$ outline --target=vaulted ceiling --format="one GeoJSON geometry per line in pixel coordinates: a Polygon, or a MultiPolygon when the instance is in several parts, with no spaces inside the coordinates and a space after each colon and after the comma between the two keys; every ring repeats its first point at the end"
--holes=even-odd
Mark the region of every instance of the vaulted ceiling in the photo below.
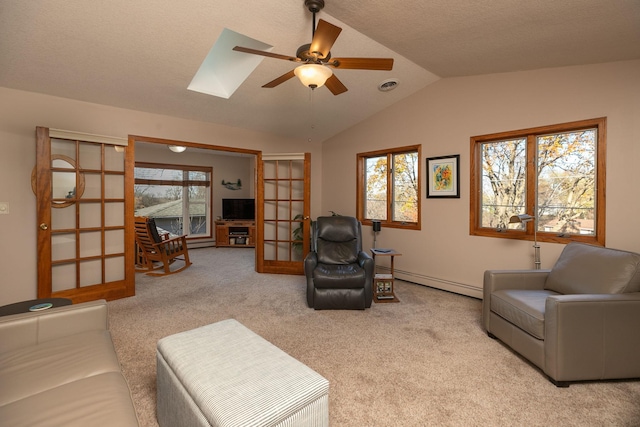
{"type": "Polygon", "coordinates": [[[316,16],[344,29],[331,50],[334,57],[392,57],[395,61],[393,71],[334,70],[349,91],[335,97],[325,87],[312,91],[293,79],[269,90],[260,86],[293,69],[293,63],[266,57],[228,100],[186,89],[207,54],[225,28],[273,46],[273,52],[294,56],[298,47],[311,41],[312,16],[301,0],[242,1],[234,0],[120,0],[98,1],[76,0],[0,0],[0,86],[48,94],[100,104],[222,124],[306,140],[323,141],[442,78],[640,59],[640,1],[631,0],[326,0],[326,7],[316,16]],[[400,82],[393,91],[379,92],[378,84],[392,77],[400,82]]]}

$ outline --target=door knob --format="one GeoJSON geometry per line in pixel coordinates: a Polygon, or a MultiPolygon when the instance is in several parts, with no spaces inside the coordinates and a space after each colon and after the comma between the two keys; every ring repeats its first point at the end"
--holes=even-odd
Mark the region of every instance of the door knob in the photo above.
{"type": "Polygon", "coordinates": [[[45,223],[41,223],[40,225],[40,229],[42,230],[46,230],[48,229],[48,225],[45,223]]]}

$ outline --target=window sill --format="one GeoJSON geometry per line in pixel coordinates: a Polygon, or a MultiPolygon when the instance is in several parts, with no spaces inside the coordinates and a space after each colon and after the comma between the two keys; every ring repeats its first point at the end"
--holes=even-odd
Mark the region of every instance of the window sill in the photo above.
{"type": "MultiPolygon", "coordinates": [[[[578,242],[601,246],[605,246],[603,241],[599,241],[596,236],[576,235],[561,236],[557,234],[551,233],[537,232],[537,242],[565,244],[573,242],[578,242]]],[[[520,240],[534,241],[534,236],[517,230],[503,230],[499,231],[495,229],[482,228],[484,229],[471,230],[469,235],[498,238],[520,240]]]]}
{"type": "MultiPolygon", "coordinates": [[[[381,227],[384,228],[394,228],[398,229],[417,230],[421,230],[421,226],[420,223],[408,222],[400,222],[384,221],[380,221],[381,227]]],[[[368,226],[372,226],[372,220],[365,219],[361,221],[362,225],[368,226]]]]}

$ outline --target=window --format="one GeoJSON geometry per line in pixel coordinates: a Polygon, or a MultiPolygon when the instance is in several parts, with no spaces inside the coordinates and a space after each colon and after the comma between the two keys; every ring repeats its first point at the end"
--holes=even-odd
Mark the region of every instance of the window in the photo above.
{"type": "Polygon", "coordinates": [[[136,163],[134,176],[135,180],[134,190],[135,194],[135,215],[154,218],[158,227],[173,234],[191,237],[211,237],[210,205],[211,195],[211,181],[212,167],[205,167],[141,163],[136,163]]]}
{"type": "Polygon", "coordinates": [[[606,117],[538,128],[472,137],[471,142],[471,189],[470,234],[509,238],[532,239],[535,233],[539,241],[550,241],[563,243],[578,241],[604,245],[605,204],[604,199],[605,191],[606,117]],[[536,219],[525,223],[509,224],[510,216],[527,213],[536,219]]]}
{"type": "Polygon", "coordinates": [[[371,224],[371,220],[379,220],[385,226],[414,229],[420,229],[420,145],[357,154],[358,179],[357,184],[357,217],[365,224],[371,224]]]}

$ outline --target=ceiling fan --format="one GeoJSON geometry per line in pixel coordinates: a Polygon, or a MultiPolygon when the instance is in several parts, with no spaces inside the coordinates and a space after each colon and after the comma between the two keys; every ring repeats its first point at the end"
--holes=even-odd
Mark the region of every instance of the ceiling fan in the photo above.
{"type": "Polygon", "coordinates": [[[290,79],[297,76],[304,85],[313,89],[325,85],[334,95],[338,95],[348,90],[340,80],[333,73],[331,68],[343,69],[377,70],[390,71],[393,66],[393,58],[332,58],[330,50],[342,30],[341,28],[320,19],[316,28],[316,15],[324,6],[324,0],[305,0],[305,5],[313,15],[312,32],[312,42],[299,47],[295,57],[238,46],[233,47],[235,51],[291,61],[303,64],[262,86],[266,88],[273,88],[290,79]]]}

